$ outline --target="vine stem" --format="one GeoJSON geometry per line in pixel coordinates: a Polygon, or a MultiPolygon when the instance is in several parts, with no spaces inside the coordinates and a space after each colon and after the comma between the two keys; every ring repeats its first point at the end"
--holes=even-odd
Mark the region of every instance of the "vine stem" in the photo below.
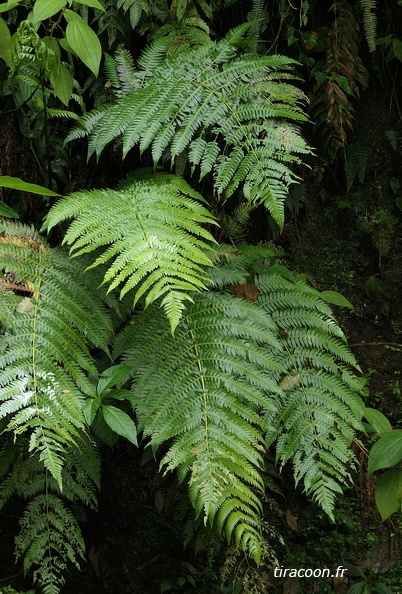
{"type": "Polygon", "coordinates": [[[383,341],[379,341],[381,342],[366,342],[350,344],[349,348],[360,347],[381,346],[386,346],[395,348],[400,349],[402,350],[402,344],[398,343],[383,341]]]}

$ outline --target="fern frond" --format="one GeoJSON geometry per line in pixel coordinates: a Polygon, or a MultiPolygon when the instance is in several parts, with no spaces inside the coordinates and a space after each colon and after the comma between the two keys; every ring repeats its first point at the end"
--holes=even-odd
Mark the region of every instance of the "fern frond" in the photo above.
{"type": "Polygon", "coordinates": [[[371,139],[360,136],[353,142],[349,143],[345,149],[345,171],[347,190],[348,195],[357,176],[359,182],[364,183],[368,162],[372,152],[371,139]]]}
{"type": "Polygon", "coordinates": [[[24,556],[24,572],[28,573],[33,567],[39,567],[34,572],[34,579],[41,588],[44,594],[59,594],[61,586],[65,583],[63,575],[66,571],[68,562],[72,563],[79,569],[79,557],[84,557],[85,547],[79,527],[75,518],[71,511],[67,509],[61,499],[51,494],[39,495],[29,503],[20,522],[21,532],[16,538],[16,554],[17,558],[24,556]]]}
{"type": "Polygon", "coordinates": [[[375,11],[377,7],[377,0],[360,0],[361,6],[363,10],[363,15],[364,29],[366,38],[369,48],[370,52],[374,52],[376,48],[377,17],[376,16],[375,11]]]}
{"type": "Polygon", "coordinates": [[[173,338],[164,317],[153,308],[134,318],[134,325],[124,332],[124,342],[131,345],[125,355],[125,361],[132,367],[135,374],[133,386],[137,401],[136,406],[140,427],[154,448],[173,439],[161,464],[168,472],[177,468],[180,480],[189,477],[190,497],[198,515],[203,513],[205,522],[216,522],[220,529],[225,529],[228,539],[233,535],[238,543],[258,560],[260,535],[259,518],[261,507],[257,492],[263,490],[263,480],[261,476],[263,444],[260,411],[275,407],[269,397],[281,391],[269,374],[274,369],[280,373],[277,360],[271,356],[272,350],[280,347],[272,321],[258,305],[229,295],[204,292],[193,296],[194,302],[188,306],[173,338]]]}
{"type": "Polygon", "coordinates": [[[148,170],[134,173],[119,190],[96,190],[89,192],[79,192],[61,200],[49,211],[45,225],[49,229],[63,220],[73,217],[74,220],[66,234],[65,241],[72,246],[71,251],[75,256],[101,248],[104,250],[90,267],[95,267],[112,259],[103,281],[109,283],[109,290],[121,285],[121,296],[135,288],[134,304],[145,295],[145,306],[161,298],[163,307],[174,331],[180,318],[185,301],[189,299],[188,292],[203,289],[208,278],[204,267],[211,265],[210,255],[213,239],[210,233],[203,228],[203,224],[215,224],[214,219],[199,202],[203,198],[180,178],[170,174],[152,174],[148,170]]]}
{"type": "Polygon", "coordinates": [[[112,328],[112,321],[102,301],[106,299],[98,289],[98,278],[84,275],[85,261],[71,261],[63,249],[50,249],[39,235],[30,228],[14,223],[5,222],[0,237],[0,267],[6,274],[1,283],[6,290],[1,300],[8,305],[8,311],[3,309],[0,363],[0,417],[7,421],[6,431],[10,431],[17,435],[30,433],[29,448],[31,452],[38,452],[43,463],[62,489],[62,471],[66,450],[75,444],[78,448],[84,424],[82,409],[82,395],[92,390],[87,376],[88,372],[97,373],[89,349],[92,344],[108,353],[108,343],[112,328]],[[20,294],[18,306],[15,299],[16,294],[20,294]]]}
{"type": "Polygon", "coordinates": [[[261,293],[260,299],[262,304],[278,326],[285,350],[276,355],[286,370],[285,377],[279,378],[283,391],[277,402],[277,411],[268,417],[272,428],[267,433],[268,444],[276,441],[277,458],[282,464],[292,459],[296,482],[303,480],[306,492],[311,494],[329,516],[333,517],[335,495],[341,491],[346,479],[350,481],[350,473],[346,468],[353,468],[354,458],[350,445],[356,431],[362,429],[363,402],[356,392],[356,382],[350,369],[359,369],[354,357],[345,344],[345,337],[335,321],[329,307],[322,301],[318,292],[299,279],[275,274],[266,274],[258,277],[256,283],[261,293]]]}
{"type": "MultiPolygon", "coordinates": [[[[123,150],[124,156],[137,144],[142,152],[150,146],[154,162],[158,161],[165,150],[169,149],[172,162],[186,150],[192,167],[201,167],[200,178],[212,171],[216,181],[215,187],[219,195],[230,194],[242,183],[247,201],[264,203],[278,224],[283,225],[283,202],[288,186],[295,178],[289,165],[300,162],[300,156],[310,152],[297,127],[297,123],[306,120],[302,106],[305,101],[305,95],[289,82],[294,61],[279,55],[266,56],[242,55],[238,49],[244,42],[244,35],[248,27],[242,27],[228,35],[224,40],[184,51],[161,63],[158,52],[155,66],[146,53],[140,66],[152,69],[152,74],[145,79],[143,87],[134,90],[115,105],[93,115],[83,116],[81,125],[89,136],[89,155],[95,152],[98,156],[106,145],[119,136],[123,136],[123,150]],[[240,168],[245,158],[248,162],[247,167],[240,168]],[[205,139],[206,144],[199,142],[199,138],[205,139]]],[[[73,132],[72,139],[79,132],[73,132]]]]}

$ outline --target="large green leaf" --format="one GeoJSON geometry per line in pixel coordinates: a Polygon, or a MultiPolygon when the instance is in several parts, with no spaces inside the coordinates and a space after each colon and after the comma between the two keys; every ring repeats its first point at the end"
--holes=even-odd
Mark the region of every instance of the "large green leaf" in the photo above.
{"type": "Polygon", "coordinates": [[[68,105],[70,99],[73,91],[73,77],[69,70],[59,61],[49,72],[49,78],[55,93],[58,98],[66,105],[68,105]]]}
{"type": "Polygon", "coordinates": [[[364,415],[368,422],[371,426],[374,431],[375,432],[380,435],[387,433],[392,431],[392,427],[389,421],[381,412],[377,410],[372,408],[366,407],[365,410],[364,415]]]}
{"type": "Polygon", "coordinates": [[[5,21],[0,17],[0,58],[4,60],[8,66],[10,65],[12,52],[11,47],[11,35],[8,27],[5,21]]]}
{"type": "Polygon", "coordinates": [[[0,176],[0,187],[3,187],[42,195],[46,196],[59,197],[59,194],[42,186],[35,184],[25,182],[19,178],[15,177],[7,176],[0,176]]]}
{"type": "Polygon", "coordinates": [[[108,426],[119,435],[125,438],[135,445],[138,445],[137,438],[137,430],[134,421],[123,411],[111,405],[101,405],[103,417],[108,426]]]}
{"type": "Polygon", "coordinates": [[[402,458],[402,430],[396,429],[383,435],[374,445],[370,451],[368,463],[368,469],[369,475],[379,469],[388,468],[398,463],[402,458]]]}
{"type": "Polygon", "coordinates": [[[68,23],[66,29],[66,37],[67,41],[75,53],[82,61],[96,76],[98,75],[100,63],[102,55],[102,50],[100,42],[94,31],[86,24],[82,18],[72,11],[66,10],[65,12],[68,23]]]}
{"type": "Polygon", "coordinates": [[[375,492],[375,500],[383,521],[387,520],[393,513],[401,509],[402,497],[402,470],[398,469],[394,469],[386,472],[378,481],[375,492]]]}
{"type": "Polygon", "coordinates": [[[36,0],[33,10],[33,20],[38,23],[49,18],[53,16],[65,7],[66,3],[66,0],[36,0]]]}

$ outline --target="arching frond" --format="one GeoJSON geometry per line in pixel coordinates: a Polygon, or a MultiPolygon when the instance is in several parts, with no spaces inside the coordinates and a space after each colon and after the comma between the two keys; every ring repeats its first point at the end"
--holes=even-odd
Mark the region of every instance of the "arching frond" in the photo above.
{"type": "Polygon", "coordinates": [[[65,237],[65,241],[70,244],[72,253],[78,255],[102,248],[102,252],[91,267],[111,261],[104,278],[110,290],[121,285],[121,297],[131,289],[135,290],[134,304],[145,295],[145,306],[160,298],[173,330],[179,322],[185,302],[190,300],[189,291],[200,290],[208,279],[204,268],[212,263],[208,254],[212,254],[211,246],[214,240],[209,232],[204,228],[203,224],[215,224],[214,217],[199,203],[204,199],[182,179],[170,174],[152,174],[147,170],[135,173],[117,190],[98,190],[78,192],[59,201],[49,212],[45,225],[49,229],[61,221],[70,218],[75,218],[65,237]]]}
{"type": "Polygon", "coordinates": [[[89,348],[92,344],[108,353],[108,344],[112,330],[112,321],[102,301],[102,292],[98,290],[99,276],[84,275],[86,261],[71,261],[63,249],[50,249],[39,235],[29,228],[15,223],[2,223],[3,231],[0,237],[0,269],[4,270],[0,283],[2,307],[2,332],[0,338],[0,418],[6,419],[6,430],[18,435],[29,434],[29,450],[39,453],[40,459],[62,490],[62,471],[66,452],[72,445],[81,446],[84,420],[81,408],[83,395],[92,389],[86,373],[96,371],[89,348]]]}
{"type": "Polygon", "coordinates": [[[259,518],[261,506],[257,491],[263,491],[263,480],[260,474],[263,465],[262,454],[264,447],[261,410],[275,408],[273,397],[281,391],[271,376],[273,369],[280,373],[280,366],[271,353],[279,344],[271,318],[257,305],[229,295],[204,292],[194,296],[194,303],[188,307],[173,337],[165,320],[154,308],[135,318],[135,323],[124,334],[124,342],[131,345],[124,358],[135,374],[133,385],[140,428],[154,448],[166,442],[170,443],[161,465],[167,470],[177,469],[181,480],[188,477],[191,500],[198,514],[203,514],[206,522],[216,521],[218,527],[231,536],[258,560],[260,535],[259,518]]]}
{"type": "MultiPolygon", "coordinates": [[[[200,178],[212,171],[215,181],[215,188],[219,195],[229,196],[241,185],[247,201],[264,203],[280,226],[283,224],[283,204],[288,186],[296,178],[290,168],[293,163],[300,163],[300,156],[310,151],[300,134],[296,123],[306,120],[302,107],[305,100],[304,94],[290,82],[294,61],[281,55],[259,56],[243,53],[238,49],[244,42],[244,35],[250,25],[246,25],[233,31],[224,40],[183,51],[155,66],[146,78],[142,88],[135,89],[115,105],[82,118],[81,126],[70,135],[70,140],[84,133],[89,135],[89,155],[95,152],[98,156],[106,145],[117,137],[122,135],[124,156],[136,145],[142,152],[150,147],[155,164],[167,152],[173,161],[186,151],[191,165],[200,168],[200,178]]],[[[150,64],[148,58],[139,65],[150,64]]]]}
{"type": "Polygon", "coordinates": [[[212,276],[215,287],[229,284],[232,294],[211,292],[194,295],[173,337],[160,314],[153,310],[138,315],[116,341],[115,356],[122,355],[133,371],[133,389],[140,429],[154,448],[169,444],[161,465],[167,470],[177,470],[180,479],[188,478],[190,495],[197,514],[203,513],[206,522],[214,522],[249,553],[259,558],[260,505],[258,493],[263,490],[261,474],[261,449],[275,441],[280,465],[292,459],[296,482],[303,480],[305,488],[332,518],[335,496],[341,490],[355,459],[350,445],[356,431],[361,428],[363,405],[356,391],[359,385],[352,371],[357,365],[329,308],[317,291],[282,267],[274,266],[253,277],[255,284],[233,284],[239,281],[247,283],[273,254],[272,249],[258,247],[241,250],[227,247],[218,251],[222,272],[212,276]]]}
{"type": "Polygon", "coordinates": [[[319,292],[309,286],[302,280],[279,274],[266,274],[258,277],[256,283],[261,293],[260,302],[278,326],[283,348],[275,354],[285,370],[284,376],[277,378],[283,391],[277,400],[275,413],[269,416],[268,422],[271,426],[266,435],[269,444],[276,441],[277,458],[281,465],[291,459],[294,469],[296,482],[303,480],[305,489],[332,518],[335,498],[346,482],[350,481],[350,470],[354,464],[354,456],[350,446],[356,431],[362,430],[363,403],[357,392],[360,387],[350,369],[359,369],[352,352],[347,348],[345,337],[334,319],[329,307],[320,297],[319,292]]]}

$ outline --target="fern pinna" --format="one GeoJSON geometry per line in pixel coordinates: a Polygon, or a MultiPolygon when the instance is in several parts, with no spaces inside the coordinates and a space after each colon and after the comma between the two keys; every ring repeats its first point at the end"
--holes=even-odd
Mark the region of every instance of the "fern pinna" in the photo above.
{"type": "Polygon", "coordinates": [[[22,519],[22,531],[16,549],[25,555],[24,568],[29,569],[40,563],[35,576],[46,594],[57,594],[67,559],[76,563],[84,551],[79,526],[63,500],[80,501],[95,507],[97,486],[99,482],[99,462],[96,449],[86,431],[82,407],[84,395],[92,392],[88,374],[97,372],[90,350],[91,346],[107,351],[114,325],[105,305],[114,306],[113,299],[97,288],[102,280],[97,274],[85,275],[86,260],[71,261],[64,249],[50,249],[44,240],[32,229],[16,223],[2,222],[0,241],[0,268],[3,272],[0,278],[0,319],[1,323],[0,348],[0,420],[2,424],[3,438],[8,446],[2,449],[0,460],[1,479],[0,500],[2,506],[12,494],[32,499],[22,519]],[[13,435],[14,445],[10,451],[7,434],[13,435]],[[36,530],[34,540],[32,536],[33,524],[36,530]]]}
{"type": "Polygon", "coordinates": [[[169,157],[173,161],[184,154],[193,170],[198,168],[200,179],[212,172],[217,195],[228,198],[241,186],[247,201],[263,203],[281,226],[284,219],[284,201],[288,186],[296,178],[289,165],[300,162],[300,156],[310,151],[299,132],[297,123],[306,120],[302,107],[306,97],[291,81],[294,77],[291,70],[295,63],[292,59],[280,55],[260,56],[244,53],[245,35],[250,25],[245,25],[231,32],[225,39],[180,53],[169,59],[164,59],[163,42],[157,42],[145,51],[139,62],[140,68],[137,87],[114,105],[95,110],[82,118],[80,126],[69,135],[70,140],[89,134],[89,154],[100,154],[107,144],[122,134],[124,156],[137,144],[141,152],[150,147],[154,164],[169,157]]]}

